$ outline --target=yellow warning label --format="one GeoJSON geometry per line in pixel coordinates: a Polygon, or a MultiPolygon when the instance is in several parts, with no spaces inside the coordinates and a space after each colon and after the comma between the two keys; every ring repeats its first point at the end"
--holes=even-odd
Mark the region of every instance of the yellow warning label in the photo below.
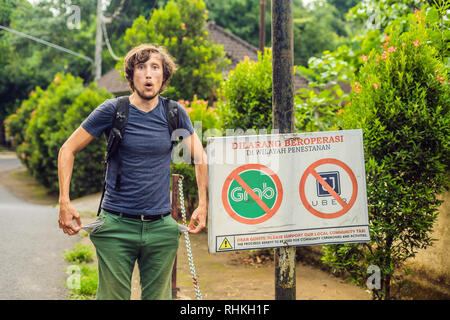
{"type": "Polygon", "coordinates": [[[225,239],[222,242],[221,247],[220,245],[219,250],[222,250],[233,249],[230,243],[227,238],[223,238],[225,239]]]}

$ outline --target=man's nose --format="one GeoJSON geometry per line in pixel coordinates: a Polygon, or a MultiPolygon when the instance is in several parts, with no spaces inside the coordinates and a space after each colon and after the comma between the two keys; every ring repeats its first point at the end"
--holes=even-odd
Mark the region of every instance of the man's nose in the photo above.
{"type": "Polygon", "coordinates": [[[151,78],[152,76],[152,74],[151,67],[147,67],[145,70],[145,77],[147,78],[151,78]]]}

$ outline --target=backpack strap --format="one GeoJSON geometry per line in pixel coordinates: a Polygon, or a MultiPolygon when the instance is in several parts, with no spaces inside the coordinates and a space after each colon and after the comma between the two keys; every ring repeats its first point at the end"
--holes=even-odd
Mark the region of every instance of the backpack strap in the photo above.
{"type": "Polygon", "coordinates": [[[105,132],[105,136],[107,140],[106,161],[108,161],[115,153],[118,149],[124,133],[126,124],[128,120],[129,104],[129,96],[118,97],[118,102],[111,129],[107,132],[105,132]]]}
{"type": "Polygon", "coordinates": [[[177,137],[174,139],[172,139],[172,132],[180,127],[179,112],[178,108],[179,108],[178,104],[176,101],[166,98],[162,98],[163,104],[165,109],[165,113],[168,121],[169,132],[172,142],[172,147],[179,143],[183,138],[184,137],[177,137]]]}
{"type": "Polygon", "coordinates": [[[119,147],[122,140],[125,129],[126,124],[128,120],[129,104],[129,96],[124,96],[119,98],[119,99],[115,116],[112,129],[110,133],[107,149],[107,162],[116,152],[118,155],[118,168],[116,180],[115,190],[120,190],[121,175],[122,159],[119,147]]]}
{"type": "Polygon", "coordinates": [[[120,189],[121,174],[121,167],[122,161],[121,154],[119,148],[121,142],[125,131],[125,127],[128,120],[129,106],[129,96],[118,97],[118,102],[115,114],[113,120],[111,129],[105,133],[105,137],[107,141],[107,145],[104,163],[104,172],[103,189],[97,215],[99,215],[101,210],[101,206],[106,188],[106,176],[108,164],[109,161],[116,152],[118,156],[118,172],[117,172],[115,189],[118,190],[120,189]]]}

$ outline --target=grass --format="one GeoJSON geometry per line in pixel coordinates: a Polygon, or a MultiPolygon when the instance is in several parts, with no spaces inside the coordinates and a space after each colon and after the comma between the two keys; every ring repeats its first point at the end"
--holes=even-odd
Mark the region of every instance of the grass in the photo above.
{"type": "Polygon", "coordinates": [[[97,268],[92,266],[82,265],[80,268],[80,284],[78,288],[74,288],[69,292],[70,300],[90,300],[94,299],[96,294],[98,283],[98,272],[97,268]]]}
{"type": "Polygon", "coordinates": [[[72,265],[67,268],[70,280],[65,283],[70,288],[69,297],[72,300],[91,300],[95,298],[98,282],[98,271],[96,266],[88,265],[94,261],[94,253],[93,249],[86,245],[81,243],[77,243],[72,251],[65,250],[64,255],[64,259],[72,265]]]}
{"type": "Polygon", "coordinates": [[[64,256],[65,260],[72,264],[77,264],[88,263],[93,261],[93,252],[88,246],[81,243],[76,243],[73,251],[70,251],[66,250],[64,254],[64,256]]]}

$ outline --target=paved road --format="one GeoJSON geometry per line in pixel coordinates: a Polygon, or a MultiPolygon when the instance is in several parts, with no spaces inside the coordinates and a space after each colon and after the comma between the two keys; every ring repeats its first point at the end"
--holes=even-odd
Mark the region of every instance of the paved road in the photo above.
{"type": "MultiPolygon", "coordinates": [[[[61,232],[57,223],[58,209],[48,206],[32,204],[16,197],[3,186],[0,180],[0,299],[43,299],[47,300],[60,299],[67,299],[67,290],[65,286],[65,279],[69,276],[65,274],[65,268],[69,265],[61,258],[65,249],[71,249],[80,236],[69,237],[61,232]]],[[[0,162],[0,170],[7,170],[21,166],[19,160],[9,157],[1,157],[0,162]]]]}

